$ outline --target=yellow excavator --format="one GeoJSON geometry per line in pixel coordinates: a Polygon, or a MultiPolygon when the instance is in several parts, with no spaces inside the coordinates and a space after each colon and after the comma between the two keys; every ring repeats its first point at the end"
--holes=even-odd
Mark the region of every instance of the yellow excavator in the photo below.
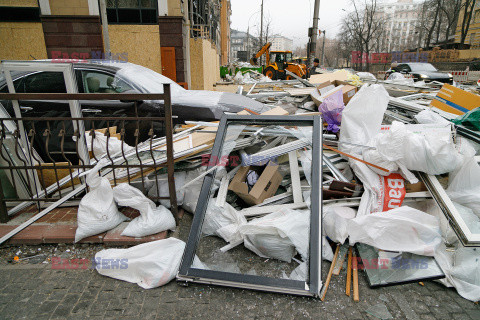
{"type": "Polygon", "coordinates": [[[305,64],[299,64],[294,62],[292,58],[292,51],[270,51],[271,43],[272,42],[268,42],[251,58],[250,63],[253,65],[257,65],[259,59],[264,53],[266,56],[266,64],[263,70],[263,74],[273,80],[291,80],[292,76],[289,75],[284,71],[287,70],[302,78],[307,78],[307,68],[305,64]]]}

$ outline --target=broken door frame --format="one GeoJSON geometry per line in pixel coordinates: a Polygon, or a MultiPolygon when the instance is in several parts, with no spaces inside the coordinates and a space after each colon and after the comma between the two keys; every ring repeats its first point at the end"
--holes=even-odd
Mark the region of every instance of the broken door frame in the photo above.
{"type": "MultiPolygon", "coordinates": [[[[322,230],[321,219],[322,198],[320,190],[322,183],[322,178],[320,164],[322,157],[322,121],[320,116],[293,117],[289,116],[252,116],[224,115],[220,122],[212,152],[213,159],[218,159],[221,153],[228,125],[232,124],[247,125],[274,125],[297,126],[312,126],[312,149],[313,154],[312,165],[312,191],[318,191],[311,193],[311,209],[308,268],[309,267],[308,280],[304,281],[270,278],[270,277],[209,270],[200,269],[192,267],[196,252],[202,233],[202,228],[211,191],[211,187],[215,176],[215,170],[206,175],[204,179],[186,247],[177,277],[180,282],[190,282],[219,285],[266,291],[318,297],[322,286],[321,275],[322,262],[321,257],[322,239],[321,234],[322,230]]],[[[214,166],[209,166],[206,170],[210,170],[214,166]]]]}

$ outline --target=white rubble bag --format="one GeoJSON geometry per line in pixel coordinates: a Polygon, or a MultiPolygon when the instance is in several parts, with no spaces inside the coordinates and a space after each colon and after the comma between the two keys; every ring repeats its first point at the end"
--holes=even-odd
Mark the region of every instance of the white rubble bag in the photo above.
{"type": "Polygon", "coordinates": [[[172,214],[168,209],[161,205],[157,207],[153,201],[149,199],[138,189],[129,185],[128,183],[122,183],[113,188],[113,196],[118,205],[130,207],[139,211],[140,215],[132,220],[123,231],[121,235],[133,237],[142,237],[158,233],[167,230],[174,230],[176,226],[175,220],[172,214]]]}
{"type": "Polygon", "coordinates": [[[378,174],[372,170],[366,164],[353,160],[348,162],[358,178],[362,181],[364,189],[361,199],[357,214],[358,217],[367,215],[371,213],[388,211],[402,205],[406,192],[404,179],[398,173],[393,173],[388,176],[383,176],[378,174]]]}
{"type": "Polygon", "coordinates": [[[113,198],[113,192],[109,180],[104,177],[100,177],[98,173],[100,169],[111,163],[108,159],[101,159],[92,170],[87,173],[86,180],[90,190],[82,199],[78,207],[77,220],[77,227],[75,235],[75,243],[84,238],[102,233],[110,230],[114,228],[124,221],[129,219],[118,211],[117,206],[113,198]]]}
{"type": "MultiPolygon", "coordinates": [[[[372,85],[364,85],[352,98],[342,112],[342,120],[339,141],[362,145],[366,145],[380,130],[384,115],[388,105],[389,99],[389,95],[383,85],[377,84],[372,85]]],[[[340,144],[339,147],[341,151],[352,154],[362,155],[362,148],[353,146],[348,144],[340,144]]]]}
{"type": "MultiPolygon", "coordinates": [[[[457,151],[452,139],[451,126],[447,124],[445,127],[435,128],[434,127],[424,130],[420,133],[416,133],[408,129],[404,123],[394,121],[388,130],[377,134],[368,144],[376,148],[373,150],[365,150],[363,153],[363,160],[382,166],[387,166],[392,171],[396,171],[398,167],[409,181],[414,184],[416,179],[409,170],[419,171],[434,175],[447,173],[452,171],[461,165],[463,158],[461,154],[457,151]]],[[[389,174],[375,168],[371,169],[378,173],[384,175],[389,174]]],[[[410,125],[409,128],[415,128],[415,126],[429,126],[427,125],[410,125]]]]}
{"type": "Polygon", "coordinates": [[[176,277],[182,258],[185,247],[185,242],[174,238],[169,238],[142,244],[125,249],[105,249],[98,252],[95,256],[96,270],[102,275],[136,284],[145,289],[149,289],[161,286],[166,284],[176,277]],[[113,264],[112,261],[122,261],[125,268],[112,268],[113,264]]]}
{"type": "Polygon", "coordinates": [[[221,208],[216,205],[216,198],[211,198],[206,211],[202,229],[202,233],[206,235],[215,235],[221,237],[227,242],[233,243],[242,240],[242,236],[239,231],[240,226],[247,224],[247,221],[244,215],[227,203],[221,208]]]}
{"type": "Polygon", "coordinates": [[[310,210],[301,210],[281,209],[278,211],[267,215],[263,217],[254,219],[245,225],[241,226],[239,230],[244,239],[244,246],[258,255],[265,258],[273,258],[290,263],[297,250],[304,260],[308,259],[310,214],[310,210]]]}
{"type": "MultiPolygon", "coordinates": [[[[169,193],[168,174],[162,174],[150,180],[150,182],[152,185],[148,192],[148,197],[169,197],[169,193]],[[158,180],[158,185],[156,184],[158,180]]],[[[180,171],[174,173],[175,186],[176,192],[177,205],[182,207],[184,199],[185,191],[182,187],[185,183],[186,175],[186,171],[180,171]]],[[[164,206],[170,210],[171,205],[169,199],[160,199],[159,202],[164,206]]]]}
{"type": "Polygon", "coordinates": [[[366,244],[382,250],[391,251],[408,252],[420,255],[429,256],[433,256],[436,248],[442,240],[440,232],[439,222],[437,218],[421,211],[411,208],[407,206],[403,206],[386,212],[374,213],[356,218],[348,221],[349,243],[353,245],[358,242],[366,244]]]}
{"type": "Polygon", "coordinates": [[[435,250],[435,259],[445,274],[446,278],[441,280],[442,283],[448,287],[454,286],[458,293],[464,298],[475,302],[480,300],[480,248],[464,247],[459,243],[454,251],[450,247],[448,251],[446,247],[443,243],[435,250]]]}
{"type": "Polygon", "coordinates": [[[348,236],[348,228],[347,221],[353,219],[356,215],[356,210],[349,207],[339,207],[324,207],[323,212],[323,219],[322,223],[323,229],[323,233],[334,242],[343,244],[348,236]]]}

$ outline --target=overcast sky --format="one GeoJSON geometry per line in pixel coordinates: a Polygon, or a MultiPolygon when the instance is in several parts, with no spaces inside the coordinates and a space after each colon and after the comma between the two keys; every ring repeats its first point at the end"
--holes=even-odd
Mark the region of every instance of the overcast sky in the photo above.
{"type": "MultiPolygon", "coordinates": [[[[264,0],[264,16],[269,16],[272,21],[271,27],[274,32],[290,38],[294,40],[294,47],[307,43],[308,39],[308,28],[312,26],[313,20],[313,12],[314,0],[264,0]]],[[[250,32],[256,29],[254,26],[260,23],[260,8],[261,0],[231,0],[232,9],[231,24],[231,28],[242,31],[247,31],[248,23],[250,18],[250,32]]],[[[327,37],[333,37],[339,30],[340,22],[342,17],[346,14],[342,9],[349,11],[350,0],[322,0],[320,4],[320,13],[319,28],[326,31],[327,37]]]]}
{"type": "MultiPolygon", "coordinates": [[[[290,38],[294,40],[294,48],[299,45],[307,44],[308,38],[308,28],[312,26],[313,22],[313,12],[314,0],[264,0],[264,15],[271,18],[273,32],[290,38]]],[[[320,13],[319,28],[326,31],[327,38],[333,37],[338,33],[342,17],[346,15],[346,11],[341,10],[352,11],[351,0],[320,0],[320,13]]],[[[254,26],[260,23],[260,8],[261,0],[231,0],[232,9],[231,24],[231,28],[246,32],[250,19],[250,33],[255,34],[256,27],[254,26]]],[[[395,2],[395,0],[384,0],[384,2],[395,2]]]]}

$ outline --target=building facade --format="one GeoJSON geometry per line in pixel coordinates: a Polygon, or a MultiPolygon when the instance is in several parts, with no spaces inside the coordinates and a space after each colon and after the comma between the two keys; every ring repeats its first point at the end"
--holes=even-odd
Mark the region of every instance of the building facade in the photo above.
{"type": "MultiPolygon", "coordinates": [[[[469,27],[468,32],[465,39],[465,44],[469,44],[471,48],[480,49],[480,1],[477,0],[474,8],[472,14],[469,27]]],[[[459,15],[455,36],[455,42],[460,44],[461,40],[461,34],[462,24],[464,17],[464,9],[462,8],[459,15]]],[[[465,5],[465,0],[463,0],[463,5],[465,5]]]]}
{"type": "MultiPolygon", "coordinates": [[[[149,68],[170,78],[186,87],[194,89],[211,89],[219,77],[220,44],[222,31],[220,27],[220,13],[222,6],[229,6],[230,0],[105,0],[108,38],[103,30],[99,4],[99,0],[0,0],[0,60],[65,59],[99,59],[126,60],[149,68]],[[190,12],[188,8],[199,8],[199,2],[210,9],[203,17],[209,27],[208,32],[194,32],[199,27],[191,17],[200,13],[194,11],[190,12]],[[111,54],[105,54],[107,38],[111,54]],[[204,67],[203,60],[212,60],[204,67]],[[214,10],[219,14],[211,14],[214,10]]],[[[229,43],[228,25],[225,43],[229,43]]],[[[222,53],[228,57],[229,50],[222,53]]],[[[229,25],[229,18],[225,23],[229,25]]]]}
{"type": "Polygon", "coordinates": [[[231,32],[231,59],[234,60],[245,61],[249,61],[252,56],[257,52],[259,44],[259,40],[251,34],[244,32],[232,29],[231,32]]]}
{"type": "Polygon", "coordinates": [[[420,18],[421,19],[422,4],[417,1],[409,0],[398,0],[395,2],[391,2],[377,3],[377,17],[382,20],[384,26],[382,34],[377,37],[377,48],[373,48],[378,52],[383,52],[402,51],[408,49],[417,47],[418,43],[420,18]]]}
{"type": "Polygon", "coordinates": [[[271,37],[270,41],[272,44],[271,50],[274,51],[293,51],[293,39],[288,38],[280,35],[275,35],[271,37]]]}

